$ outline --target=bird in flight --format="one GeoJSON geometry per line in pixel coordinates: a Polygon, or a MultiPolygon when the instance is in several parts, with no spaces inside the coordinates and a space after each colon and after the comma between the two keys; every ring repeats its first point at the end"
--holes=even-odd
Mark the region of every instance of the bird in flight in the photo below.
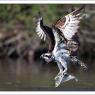
{"type": "Polygon", "coordinates": [[[42,58],[48,63],[52,61],[55,61],[57,64],[59,69],[59,73],[56,75],[55,80],[55,87],[57,87],[63,82],[70,81],[68,80],[75,79],[77,82],[78,80],[75,76],[68,74],[68,68],[67,64],[71,62],[75,64],[75,63],[80,65],[81,66],[86,69],[87,67],[84,63],[77,58],[76,52],[78,51],[79,47],[79,43],[77,33],[79,28],[79,24],[82,18],[82,11],[84,8],[84,6],[83,6],[81,7],[61,18],[55,22],[52,26],[52,27],[45,26],[43,22],[43,18],[40,12],[38,14],[36,18],[37,19],[36,26],[36,32],[40,38],[44,40],[44,42],[47,38],[49,43],[48,52],[41,55],[41,59],[42,58]]]}

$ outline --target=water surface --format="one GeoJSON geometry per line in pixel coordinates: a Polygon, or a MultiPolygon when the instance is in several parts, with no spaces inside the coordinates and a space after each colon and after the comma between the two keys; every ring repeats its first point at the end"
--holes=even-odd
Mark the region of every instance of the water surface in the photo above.
{"type": "Polygon", "coordinates": [[[1,92],[3,90],[15,90],[13,91],[20,90],[26,91],[29,90],[31,91],[34,90],[64,90],[62,91],[67,90],[94,90],[95,86],[95,65],[94,65],[87,70],[88,71],[84,71],[81,69],[77,68],[76,72],[73,70],[71,70],[71,74],[76,76],[79,80],[80,81],[76,82],[73,80],[71,80],[67,82],[60,85],[60,87],[56,88],[54,86],[54,78],[58,72],[58,69],[56,65],[46,64],[43,65],[42,62],[38,61],[40,62],[27,61],[21,58],[17,59],[18,60],[14,60],[7,58],[5,59],[1,59],[0,62],[0,88],[1,92]]]}

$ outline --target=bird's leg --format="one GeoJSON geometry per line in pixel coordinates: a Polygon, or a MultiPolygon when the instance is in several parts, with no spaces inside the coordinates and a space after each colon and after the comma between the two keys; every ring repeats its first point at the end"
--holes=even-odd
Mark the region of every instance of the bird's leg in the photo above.
{"type": "Polygon", "coordinates": [[[58,67],[59,69],[59,73],[62,73],[63,69],[62,65],[61,64],[57,62],[58,67]]]}
{"type": "Polygon", "coordinates": [[[55,79],[61,75],[63,71],[63,69],[62,65],[58,62],[57,63],[59,70],[59,72],[55,78],[55,79]]]}
{"type": "Polygon", "coordinates": [[[71,75],[70,76],[67,72],[68,68],[67,67],[67,63],[64,59],[62,63],[62,60],[61,63],[64,68],[63,72],[62,73],[64,77],[63,78],[62,82],[64,82],[68,81],[72,79],[75,79],[76,83],[78,80],[75,76],[71,75]]]}
{"type": "Polygon", "coordinates": [[[61,63],[64,69],[62,72],[63,75],[67,75],[67,70],[68,70],[67,66],[67,62],[65,61],[61,61],[61,63]]]}
{"type": "Polygon", "coordinates": [[[86,64],[85,64],[75,56],[71,56],[71,60],[73,63],[77,63],[82,67],[85,69],[87,69],[87,68],[86,64]]]}
{"type": "Polygon", "coordinates": [[[58,67],[60,71],[59,72],[55,78],[55,87],[57,87],[61,84],[63,77],[64,77],[62,71],[63,73],[63,67],[61,63],[59,62],[57,62],[58,67]]]}

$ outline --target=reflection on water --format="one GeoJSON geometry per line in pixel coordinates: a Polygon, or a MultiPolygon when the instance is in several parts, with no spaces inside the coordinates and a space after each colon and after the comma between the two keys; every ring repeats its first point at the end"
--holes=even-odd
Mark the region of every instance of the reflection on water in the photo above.
{"type": "MultiPolygon", "coordinates": [[[[0,90],[28,90],[29,87],[29,90],[32,90],[33,87],[42,87],[46,88],[44,87],[50,87],[48,88],[53,87],[54,89],[54,78],[55,76],[58,72],[57,66],[53,65],[48,65],[50,64],[44,65],[42,65],[41,62],[37,63],[39,62],[27,61],[23,59],[19,59],[15,60],[15,61],[7,58],[5,59],[0,60],[0,90]]],[[[72,72],[73,75],[77,76],[77,77],[79,80],[79,82],[74,82],[76,81],[72,80],[61,85],[60,84],[60,88],[88,88],[92,89],[90,88],[95,88],[95,76],[94,71],[95,73],[94,67],[93,70],[82,71],[81,69],[78,69],[77,72],[72,72]]]]}

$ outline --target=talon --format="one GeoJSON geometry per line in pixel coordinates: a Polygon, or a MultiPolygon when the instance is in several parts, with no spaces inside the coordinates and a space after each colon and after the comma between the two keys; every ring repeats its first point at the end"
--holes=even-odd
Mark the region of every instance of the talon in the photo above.
{"type": "Polygon", "coordinates": [[[62,76],[62,72],[60,72],[55,76],[55,81],[61,74],[62,76]]]}
{"type": "Polygon", "coordinates": [[[67,75],[67,77],[64,77],[62,82],[66,82],[70,80],[75,79],[76,82],[78,82],[78,80],[75,76],[71,75],[67,75]]]}
{"type": "Polygon", "coordinates": [[[83,67],[83,69],[86,69],[84,70],[88,69],[87,66],[88,65],[86,65],[83,63],[82,62],[81,67],[83,67]]]}
{"type": "Polygon", "coordinates": [[[62,72],[59,72],[57,76],[55,78],[55,87],[58,87],[61,83],[64,76],[62,72]]]}
{"type": "Polygon", "coordinates": [[[84,70],[88,69],[86,64],[82,63],[84,62],[79,61],[80,66],[84,69],[86,69],[84,70]]]}

